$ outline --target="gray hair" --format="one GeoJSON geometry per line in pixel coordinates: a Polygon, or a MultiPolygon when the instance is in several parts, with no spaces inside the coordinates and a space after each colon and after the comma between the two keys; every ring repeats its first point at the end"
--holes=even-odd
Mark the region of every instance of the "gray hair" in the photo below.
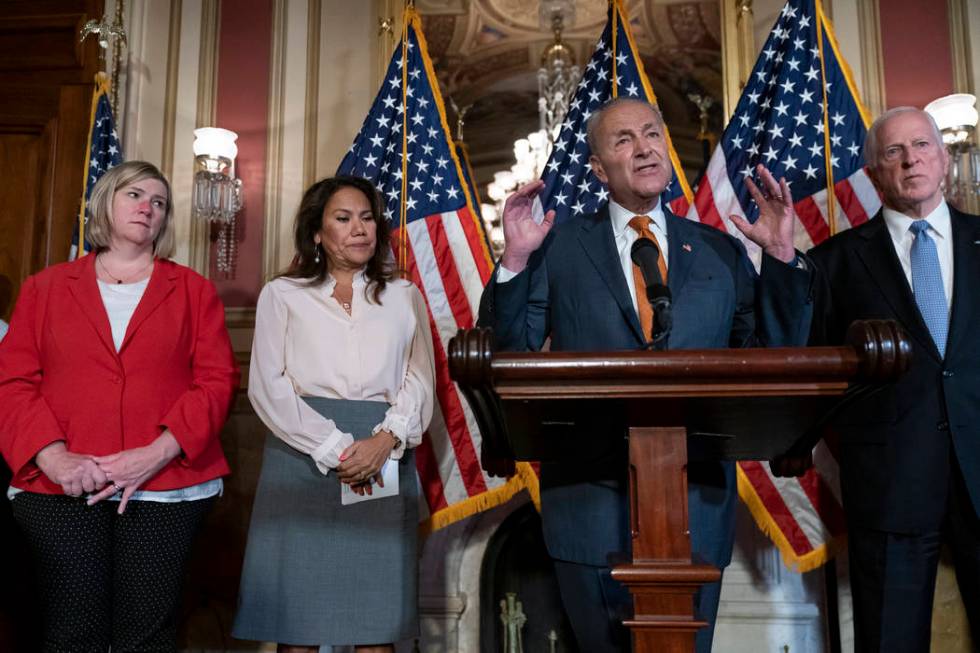
{"type": "Polygon", "coordinates": [[[635,103],[643,105],[651,109],[657,117],[661,125],[665,125],[662,113],[657,105],[652,104],[643,99],[620,96],[609,100],[597,108],[589,117],[586,122],[586,138],[590,151],[594,153],[596,150],[597,129],[603,117],[607,111],[621,104],[630,103],[635,103]]]}
{"type": "Polygon", "coordinates": [[[913,113],[926,117],[933,131],[936,142],[940,147],[944,147],[943,138],[940,130],[932,115],[925,111],[911,106],[900,106],[888,110],[879,116],[872,124],[865,137],[863,153],[866,165],[870,169],[875,169],[877,166],[878,150],[880,146],[878,132],[888,120],[900,114],[913,113]]]}

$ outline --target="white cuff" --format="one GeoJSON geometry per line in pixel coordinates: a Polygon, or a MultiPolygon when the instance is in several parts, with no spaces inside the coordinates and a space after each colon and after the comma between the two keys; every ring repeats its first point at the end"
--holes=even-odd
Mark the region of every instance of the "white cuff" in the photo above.
{"type": "Polygon", "coordinates": [[[319,445],[310,454],[318,469],[325,475],[340,465],[340,456],[346,448],[353,444],[354,438],[349,434],[336,429],[319,445]]]}
{"type": "Polygon", "coordinates": [[[392,434],[400,443],[390,452],[390,459],[395,460],[401,459],[407,446],[408,434],[410,427],[409,418],[402,415],[388,415],[383,422],[375,427],[371,434],[375,434],[381,431],[386,431],[392,434]]]}
{"type": "Polygon", "coordinates": [[[508,269],[502,265],[500,265],[497,272],[496,281],[498,283],[506,283],[511,280],[519,274],[508,269]]]}

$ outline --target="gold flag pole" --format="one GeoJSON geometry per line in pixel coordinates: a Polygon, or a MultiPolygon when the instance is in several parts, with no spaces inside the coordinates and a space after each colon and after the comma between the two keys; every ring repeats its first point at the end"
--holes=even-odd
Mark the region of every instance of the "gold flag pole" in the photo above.
{"type": "Polygon", "coordinates": [[[401,173],[400,220],[400,234],[398,250],[398,262],[399,268],[403,274],[407,273],[407,189],[408,185],[407,178],[408,173],[407,156],[408,111],[407,100],[408,68],[408,28],[414,8],[414,0],[407,0],[404,12],[403,21],[401,46],[402,56],[402,126],[401,173]]]}
{"type": "Polygon", "coordinates": [[[829,231],[831,236],[835,235],[837,231],[836,198],[833,171],[829,116],[829,109],[823,37],[824,21],[824,15],[820,0],[815,0],[816,18],[816,29],[821,70],[823,121],[824,127],[825,167],[827,181],[827,202],[829,231]]]}
{"type": "Polygon", "coordinates": [[[612,12],[611,44],[612,52],[612,97],[615,99],[618,95],[617,70],[617,41],[618,29],[619,9],[620,5],[619,0],[610,0],[610,5],[612,12]]]}

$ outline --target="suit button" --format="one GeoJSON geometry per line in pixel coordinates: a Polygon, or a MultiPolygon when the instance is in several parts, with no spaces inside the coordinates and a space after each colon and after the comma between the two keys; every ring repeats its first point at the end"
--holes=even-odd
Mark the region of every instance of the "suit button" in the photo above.
{"type": "Polygon", "coordinates": [[[111,378],[111,382],[115,384],[119,384],[121,381],[120,377],[118,376],[112,376],[111,378]]]}
{"type": "Polygon", "coordinates": [[[942,375],[945,378],[949,378],[954,376],[954,372],[950,370],[943,370],[942,375]]]}
{"type": "Polygon", "coordinates": [[[949,429],[949,423],[946,421],[940,421],[937,425],[937,430],[941,431],[945,431],[949,429]]]}

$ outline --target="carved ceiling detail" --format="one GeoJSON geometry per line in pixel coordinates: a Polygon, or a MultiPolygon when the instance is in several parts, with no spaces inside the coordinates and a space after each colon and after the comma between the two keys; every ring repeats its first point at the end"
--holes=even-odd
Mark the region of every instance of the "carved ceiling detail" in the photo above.
{"type": "MultiPolygon", "coordinates": [[[[444,94],[453,98],[460,107],[473,105],[466,121],[465,134],[479,183],[484,183],[495,165],[509,167],[511,134],[522,135],[537,129],[536,74],[542,51],[552,42],[552,34],[539,26],[539,3],[535,0],[416,0],[434,66],[444,94]]],[[[693,138],[698,130],[698,110],[686,97],[691,92],[706,94],[718,99],[710,122],[720,131],[722,86],[720,0],[625,0],[636,44],[678,149],[698,153],[701,148],[680,141],[693,138]]],[[[575,0],[575,22],[563,31],[563,41],[571,48],[580,66],[587,61],[607,17],[607,0],[575,0]]],[[[696,169],[700,162],[689,163],[696,169]]]]}

